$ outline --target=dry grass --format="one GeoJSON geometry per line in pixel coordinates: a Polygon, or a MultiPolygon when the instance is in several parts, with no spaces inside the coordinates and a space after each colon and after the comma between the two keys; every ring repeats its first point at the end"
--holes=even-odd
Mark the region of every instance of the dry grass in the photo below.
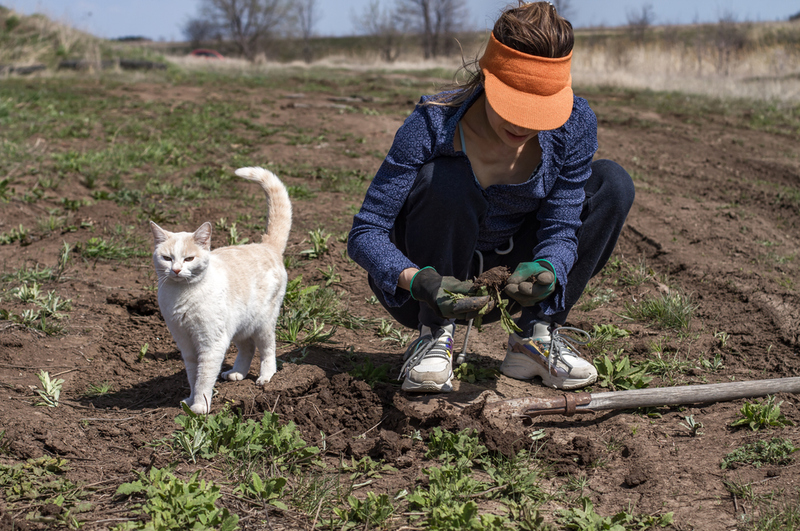
{"type": "Polygon", "coordinates": [[[58,60],[68,58],[99,62],[102,40],[84,32],[71,27],[67,24],[54,21],[44,15],[37,14],[30,16],[21,15],[11,10],[0,7],[0,64],[12,64],[19,66],[38,64],[55,65],[58,60]]]}
{"type": "Polygon", "coordinates": [[[623,30],[607,31],[602,35],[590,32],[579,33],[573,63],[573,79],[577,85],[614,86],[627,88],[685,92],[724,98],[734,97],[787,102],[800,102],[800,23],[764,23],[758,24],[687,26],[679,29],[666,27],[654,29],[643,42],[634,40],[623,30]]]}

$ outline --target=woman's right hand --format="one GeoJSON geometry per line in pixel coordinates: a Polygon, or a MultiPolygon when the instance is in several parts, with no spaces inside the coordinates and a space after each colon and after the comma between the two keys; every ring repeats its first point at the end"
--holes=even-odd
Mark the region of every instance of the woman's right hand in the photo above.
{"type": "Polygon", "coordinates": [[[555,291],[556,277],[553,266],[546,260],[535,260],[531,262],[521,262],[508,279],[504,292],[510,297],[525,307],[533,305],[547,298],[555,291]]]}

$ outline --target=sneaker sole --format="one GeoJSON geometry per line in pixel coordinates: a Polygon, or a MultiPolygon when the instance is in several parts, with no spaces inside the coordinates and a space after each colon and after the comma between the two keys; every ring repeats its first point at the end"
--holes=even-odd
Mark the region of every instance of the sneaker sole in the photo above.
{"type": "Polygon", "coordinates": [[[451,379],[449,379],[443,384],[438,383],[431,381],[425,381],[420,383],[409,381],[411,380],[405,379],[402,385],[401,389],[408,392],[425,393],[430,393],[451,392],[453,389],[451,379]]]}

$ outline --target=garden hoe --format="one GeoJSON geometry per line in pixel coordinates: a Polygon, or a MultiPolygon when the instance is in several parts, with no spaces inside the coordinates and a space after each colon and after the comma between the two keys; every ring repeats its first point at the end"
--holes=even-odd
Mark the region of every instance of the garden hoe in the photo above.
{"type": "Polygon", "coordinates": [[[592,413],[603,410],[629,409],[689,404],[710,403],[764,396],[781,392],[790,393],[800,393],[800,377],[792,377],[744,382],[735,382],[633,390],[599,393],[568,393],[552,398],[526,397],[489,402],[484,407],[484,412],[490,413],[497,412],[530,417],[555,414],[571,416],[577,413],[592,413]]]}

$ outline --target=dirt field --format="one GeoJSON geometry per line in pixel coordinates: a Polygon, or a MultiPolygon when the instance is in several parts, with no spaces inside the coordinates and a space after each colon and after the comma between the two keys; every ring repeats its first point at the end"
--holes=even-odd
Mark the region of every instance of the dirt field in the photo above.
{"type": "MultiPolygon", "coordinates": [[[[631,334],[609,346],[586,349],[588,359],[622,350],[632,362],[663,361],[649,387],[677,386],[800,376],[800,299],[797,282],[800,265],[800,152],[797,132],[758,127],[758,117],[682,106],[679,101],[667,106],[624,92],[578,91],[588,99],[599,118],[599,157],[617,160],[631,172],[637,187],[636,200],[611,263],[593,282],[568,323],[588,330],[609,322],[631,334]],[[696,307],[688,330],[663,329],[651,322],[624,318],[627,309],[643,299],[667,293],[684,293],[696,307]],[[641,282],[622,281],[637,272],[645,274],[641,282]]],[[[720,469],[722,458],[743,444],[780,436],[800,445],[800,427],[759,431],[731,427],[745,401],[529,419],[488,416],[464,405],[491,391],[490,398],[557,397],[557,391],[503,377],[460,384],[452,395],[420,397],[405,394],[391,381],[369,386],[346,373],[359,363],[388,364],[392,379],[400,369],[404,347],[380,337],[372,326],[356,330],[339,328],[329,344],[308,346],[301,362],[285,364],[265,389],[256,388],[254,372],[243,382],[218,382],[212,412],[231,404],[254,418],[269,410],[298,425],[309,444],[324,446],[323,457],[334,464],[341,456],[381,458],[396,469],[369,486],[373,491],[393,493],[420,484],[423,469],[431,465],[422,442],[410,437],[417,429],[424,438],[432,427],[478,429],[488,449],[509,453],[530,443],[529,433],[545,430],[538,455],[549,470],[545,487],[554,493],[576,478],[585,479],[581,492],[601,515],[674,513],[673,530],[744,530],[746,520],[758,518],[761,496],[796,505],[800,473],[796,465],[720,469]],[[695,437],[682,424],[689,415],[704,426],[695,437]]],[[[200,470],[215,478],[215,467],[209,462],[192,463],[158,442],[173,433],[188,386],[182,361],[158,311],[146,216],[122,203],[95,199],[85,182],[86,166],[60,175],[60,185],[35,202],[22,199],[49,170],[47,154],[98,149],[114,140],[113,132],[90,127],[87,135],[44,138],[32,133],[23,146],[37,163],[15,165],[7,170],[15,191],[0,207],[0,233],[7,234],[21,224],[31,229],[27,238],[0,246],[2,273],[56,266],[63,243],[84,245],[122,223],[144,253],[124,260],[91,260],[75,251],[59,280],[41,281],[41,289],[72,301],[60,334],[51,335],[0,320],[0,426],[5,466],[44,456],[61,456],[69,461],[68,480],[86,487],[91,508],[75,516],[85,529],[106,529],[132,518],[130,502],[113,496],[118,485],[135,479],[133,471],[177,462],[176,474],[200,470]],[[64,380],[59,408],[36,406],[39,370],[64,380]],[[74,230],[37,230],[37,220],[63,205],[62,197],[81,202],[69,212],[74,230]],[[87,397],[88,387],[107,382],[112,392],[87,397]]],[[[235,105],[238,115],[278,133],[253,139],[258,145],[245,154],[233,139],[229,153],[216,154],[216,169],[233,171],[239,164],[302,169],[281,174],[288,186],[306,187],[314,193],[294,199],[294,224],[288,250],[290,279],[302,274],[304,283],[323,283],[325,269],[334,266],[341,279],[333,284],[350,314],[368,319],[389,318],[379,305],[371,304],[364,271],[346,258],[340,236],[347,231],[367,182],[354,189],[331,187],[325,172],[357,169],[368,181],[413,102],[403,91],[373,101],[328,99],[355,97],[374,80],[363,77],[349,85],[330,81],[309,89],[297,85],[269,91],[257,86],[195,85],[146,79],[126,84],[75,81],[71,89],[91,102],[116,98],[106,111],[141,121],[151,107],[235,105]],[[310,231],[320,228],[331,234],[328,252],[317,259],[304,258],[310,231]],[[302,131],[310,141],[292,141],[282,130],[302,131]]],[[[238,192],[183,202],[163,227],[183,231],[241,213],[263,216],[262,192],[250,183],[228,180],[222,185],[238,192]]],[[[273,510],[267,524],[231,497],[224,504],[241,517],[241,529],[310,529],[316,519],[293,510],[273,510]]],[[[480,368],[497,368],[505,353],[504,332],[494,323],[470,335],[469,360],[480,368]]],[[[60,508],[34,508],[39,521],[27,520],[34,503],[10,502],[6,491],[0,529],[47,529],[60,508]]],[[[10,291],[20,283],[4,282],[0,308],[15,313],[26,308],[10,291]]],[[[202,169],[187,163],[162,180],[181,187],[202,169]]],[[[782,414],[800,423],[797,396],[779,393],[782,414]]],[[[302,356],[293,345],[279,345],[279,358],[288,363],[302,356]]],[[[556,498],[541,507],[549,523],[565,500],[556,498]]],[[[139,174],[117,175],[123,183],[142,182],[139,174]]],[[[94,189],[111,190],[104,174],[94,189]]],[[[259,231],[247,228],[241,235],[254,240],[259,231]]],[[[481,511],[492,511],[491,503],[480,503],[481,511]]],[[[382,79],[400,83],[400,75],[382,79]]]]}

